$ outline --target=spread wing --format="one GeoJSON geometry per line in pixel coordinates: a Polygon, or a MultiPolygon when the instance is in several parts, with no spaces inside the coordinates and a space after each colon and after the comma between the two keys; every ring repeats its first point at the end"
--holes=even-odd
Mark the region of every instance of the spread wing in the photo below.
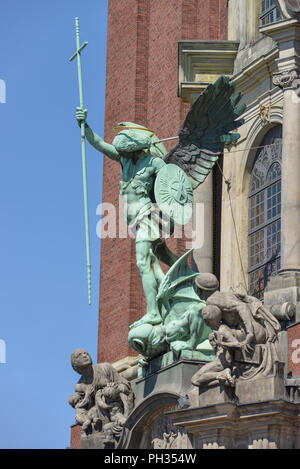
{"type": "MultiPolygon", "coordinates": [[[[162,298],[166,299],[170,297],[175,298],[176,290],[185,284],[188,285],[188,284],[192,285],[195,277],[199,275],[199,272],[194,273],[188,264],[188,256],[193,252],[192,248],[183,255],[172,265],[168,271],[160,284],[157,296],[157,300],[162,298]]],[[[187,294],[190,299],[199,300],[198,296],[195,296],[193,287],[188,293],[185,290],[184,295],[185,299],[187,294]]]]}
{"type": "Polygon", "coordinates": [[[225,143],[229,143],[239,138],[239,134],[229,133],[242,125],[244,121],[238,118],[245,112],[246,105],[238,105],[242,95],[239,93],[233,96],[235,86],[235,82],[230,82],[230,78],[222,75],[215,83],[208,86],[197,99],[191,107],[179,132],[179,143],[168,153],[164,157],[164,162],[175,164],[182,168],[191,179],[193,188],[194,189],[203,182],[211,171],[218,158],[223,151],[225,143]]]}

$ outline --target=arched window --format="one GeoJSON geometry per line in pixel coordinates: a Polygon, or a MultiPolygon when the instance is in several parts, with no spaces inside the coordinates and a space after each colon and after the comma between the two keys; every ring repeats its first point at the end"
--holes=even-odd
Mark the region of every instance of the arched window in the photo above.
{"type": "Polygon", "coordinates": [[[264,138],[257,152],[251,174],[249,204],[249,294],[262,299],[264,291],[270,276],[275,274],[280,267],[281,229],[281,170],[282,148],[282,127],[279,125],[270,130],[264,138]]]}

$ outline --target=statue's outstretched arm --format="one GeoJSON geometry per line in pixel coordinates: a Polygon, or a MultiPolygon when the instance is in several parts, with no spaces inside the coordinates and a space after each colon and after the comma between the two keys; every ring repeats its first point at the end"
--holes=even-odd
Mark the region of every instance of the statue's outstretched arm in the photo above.
{"type": "MultiPolygon", "coordinates": [[[[120,161],[120,156],[118,152],[114,146],[105,142],[105,141],[90,128],[87,123],[85,123],[85,135],[90,144],[99,151],[106,155],[111,159],[116,161],[120,161]]],[[[84,110],[80,108],[76,108],[76,118],[80,126],[83,119],[86,122],[87,110],[84,110]]]]}
{"type": "Polygon", "coordinates": [[[120,160],[120,156],[118,152],[113,145],[107,143],[98,135],[86,124],[85,134],[87,139],[92,146],[107,156],[111,159],[118,161],[120,160]]]}

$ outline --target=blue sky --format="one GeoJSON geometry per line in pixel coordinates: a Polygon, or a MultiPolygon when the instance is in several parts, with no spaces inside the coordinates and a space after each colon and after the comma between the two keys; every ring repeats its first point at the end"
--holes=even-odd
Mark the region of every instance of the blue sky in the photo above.
{"type": "Polygon", "coordinates": [[[80,16],[81,42],[89,41],[89,46],[82,52],[85,107],[89,108],[88,120],[99,134],[103,136],[105,85],[107,0],[52,0],[48,2],[37,0],[11,0],[2,3],[0,18],[0,78],[6,82],[6,104],[0,103],[0,158],[1,170],[0,201],[1,205],[0,242],[1,263],[0,314],[0,339],[6,343],[6,363],[0,363],[0,448],[66,448],[70,441],[70,426],[74,421],[74,412],[67,401],[79,377],[70,367],[70,353],[79,346],[87,348],[95,361],[97,345],[100,242],[96,235],[96,225],[99,219],[95,209],[101,201],[102,155],[87,146],[87,159],[92,268],[92,306],[88,306],[86,271],[80,132],[74,117],[75,107],[79,104],[76,62],[67,61],[76,49],[74,18],[80,16]]]}

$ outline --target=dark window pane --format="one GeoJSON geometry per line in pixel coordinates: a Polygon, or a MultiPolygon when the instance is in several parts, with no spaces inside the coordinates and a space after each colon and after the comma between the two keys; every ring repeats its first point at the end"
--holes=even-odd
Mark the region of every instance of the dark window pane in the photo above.
{"type": "MultiPolygon", "coordinates": [[[[281,176],[281,170],[282,130],[280,125],[271,129],[264,138],[257,153],[251,173],[249,207],[249,215],[250,219],[249,224],[251,230],[260,227],[257,232],[249,235],[249,267],[252,271],[249,274],[249,293],[262,299],[263,297],[265,288],[270,277],[276,273],[280,267],[280,236],[281,224],[280,219],[273,222],[270,220],[280,216],[281,206],[281,183],[279,179],[281,176]],[[253,194],[254,190],[259,192],[253,194]]],[[[270,8],[272,5],[267,4],[265,8],[270,8]]],[[[270,10],[268,14],[270,17],[270,10]]]]}

